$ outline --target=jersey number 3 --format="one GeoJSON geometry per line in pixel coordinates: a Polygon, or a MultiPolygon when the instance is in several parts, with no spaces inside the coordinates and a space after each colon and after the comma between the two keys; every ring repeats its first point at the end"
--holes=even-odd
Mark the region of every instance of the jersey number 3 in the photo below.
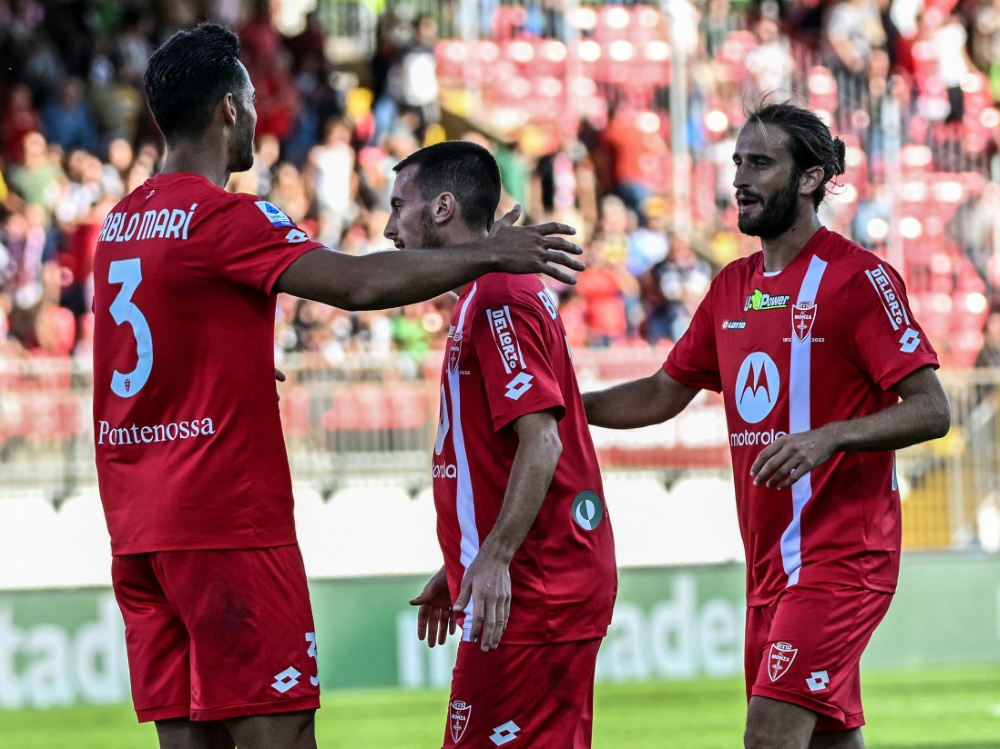
{"type": "Polygon", "coordinates": [[[153,360],[153,350],[152,337],[149,325],[144,315],[132,301],[132,296],[142,280],[141,266],[139,257],[110,262],[108,280],[110,284],[121,284],[121,289],[111,305],[109,310],[115,322],[119,326],[126,322],[130,323],[136,343],[137,361],[135,369],[124,374],[115,369],[111,383],[111,390],[120,397],[127,398],[135,396],[145,385],[151,372],[153,360]]]}

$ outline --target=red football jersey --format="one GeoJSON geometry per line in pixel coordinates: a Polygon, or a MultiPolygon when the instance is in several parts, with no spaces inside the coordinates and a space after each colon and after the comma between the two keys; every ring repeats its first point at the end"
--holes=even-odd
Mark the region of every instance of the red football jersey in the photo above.
{"type": "MultiPolygon", "coordinates": [[[[511,424],[523,415],[554,408],[563,450],[537,519],[510,564],[512,595],[510,618],[503,642],[529,644],[587,639],[604,636],[610,622],[617,586],[613,534],[604,501],[603,486],[562,322],[543,284],[535,277],[492,273],[467,286],[455,307],[442,374],[440,421],[433,456],[434,495],[438,516],[438,530],[452,599],[457,599],[463,575],[492,529],[501,510],[519,440],[511,424]]],[[[464,621],[463,638],[468,640],[474,601],[458,617],[464,621]]]]}
{"type": "Polygon", "coordinates": [[[764,605],[783,589],[800,581],[843,583],[892,593],[897,582],[901,541],[900,507],[893,452],[839,452],[784,491],[754,486],[749,471],[758,454],[779,435],[806,431],[829,423],[878,413],[899,401],[890,388],[917,369],[938,364],[936,355],[910,311],[902,281],[894,269],[856,244],[822,227],[790,264],[778,274],[764,274],[762,252],[731,263],[718,274],[690,325],[664,363],[665,372],[679,382],[724,393],[736,489],[737,511],[746,554],[748,605],[764,605]]]}
{"type": "Polygon", "coordinates": [[[273,335],[276,303],[270,292],[282,272],[299,256],[322,245],[310,240],[276,207],[251,195],[229,194],[198,174],[176,173],[155,176],[120,202],[107,217],[97,245],[94,263],[94,430],[99,485],[115,555],[185,549],[258,548],[295,543],[290,474],[280,425],[274,373],[273,335]]]}

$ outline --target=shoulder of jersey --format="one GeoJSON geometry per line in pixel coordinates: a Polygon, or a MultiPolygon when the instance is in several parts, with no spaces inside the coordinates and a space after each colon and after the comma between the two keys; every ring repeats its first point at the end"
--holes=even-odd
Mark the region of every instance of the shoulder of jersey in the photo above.
{"type": "Polygon", "coordinates": [[[277,229],[293,227],[294,223],[282,210],[272,203],[255,195],[245,194],[241,194],[237,197],[252,209],[254,213],[261,216],[261,219],[277,229]]]}
{"type": "Polygon", "coordinates": [[[861,273],[881,267],[886,269],[890,267],[889,263],[857,243],[843,236],[834,234],[829,242],[817,253],[821,259],[826,260],[830,266],[837,268],[849,274],[861,273]]]}
{"type": "Polygon", "coordinates": [[[526,274],[492,273],[479,278],[477,296],[482,300],[487,300],[493,303],[502,303],[509,304],[516,303],[520,300],[534,299],[538,293],[545,291],[545,285],[534,275],[526,274]]]}

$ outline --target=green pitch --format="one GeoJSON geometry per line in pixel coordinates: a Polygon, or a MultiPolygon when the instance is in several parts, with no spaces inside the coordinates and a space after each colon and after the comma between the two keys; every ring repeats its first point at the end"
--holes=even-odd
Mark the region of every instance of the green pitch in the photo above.
{"type": "MultiPolygon", "coordinates": [[[[998,749],[1000,745],[1000,667],[869,674],[865,676],[866,739],[869,749],[998,749]]],[[[740,680],[698,681],[621,685],[600,684],[595,695],[596,724],[594,746],[600,749],[734,749],[742,746],[741,736],[745,707],[740,680]]],[[[318,718],[319,745],[323,749],[435,749],[441,745],[447,694],[437,691],[385,691],[328,692],[318,718]]],[[[152,726],[137,724],[129,706],[0,712],[0,748],[15,749],[152,749],[157,746],[152,726]]]]}

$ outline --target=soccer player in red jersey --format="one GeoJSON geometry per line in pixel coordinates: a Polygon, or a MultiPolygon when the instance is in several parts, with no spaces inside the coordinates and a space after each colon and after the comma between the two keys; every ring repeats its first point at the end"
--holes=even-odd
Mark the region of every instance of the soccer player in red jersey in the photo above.
{"type": "Polygon", "coordinates": [[[161,748],[315,748],[314,717],[319,690],[315,628],[293,522],[292,484],[278,414],[273,353],[275,294],[283,292],[349,309],[393,307],[429,298],[491,271],[544,272],[570,281],[559,265],[579,269],[578,248],[556,235],[573,231],[565,226],[513,227],[510,213],[492,236],[432,253],[405,251],[354,257],[327,250],[300,230],[278,208],[253,196],[229,194],[223,188],[230,173],[250,168],[255,125],[254,88],[239,58],[239,39],[223,26],[207,25],[174,35],[151,58],[144,82],[149,106],[168,144],[164,169],[120,202],[109,215],[99,237],[94,264],[94,421],[98,478],[112,544],[114,589],[124,617],[134,703],[140,721],[155,721],[161,748]]]}
{"type": "MultiPolygon", "coordinates": [[[[434,646],[460,625],[462,634],[452,685],[444,747],[489,748],[516,741],[516,746],[578,748],[591,746],[594,671],[598,649],[610,623],[617,586],[612,529],[604,504],[602,483],[564,328],[553,299],[537,277],[492,273],[459,288],[442,369],[440,419],[431,467],[439,537],[445,564],[412,603],[418,606],[418,636],[434,646]]],[[[476,144],[458,141],[439,144],[417,152],[399,163],[385,233],[399,248],[442,246],[488,236],[501,192],[500,172],[491,154],[476,144]]]]}
{"type": "Polygon", "coordinates": [[[844,172],[844,146],[810,110],[779,102],[751,112],[737,139],[734,156],[739,230],[761,238],[762,251],[729,264],[720,272],[686,332],[671,351],[661,370],[652,376],[584,396],[589,422],[604,427],[629,428],[662,422],[678,414],[702,388],[723,393],[736,485],[737,510],[747,561],[746,681],[749,704],[744,746],[752,749],[863,748],[859,658],[884,614],[897,584],[901,543],[900,499],[895,477],[894,450],[943,435],[949,430],[949,405],[936,375],[937,357],[910,311],[900,275],[876,255],[821,226],[817,213],[832,178],[844,172]]]}

